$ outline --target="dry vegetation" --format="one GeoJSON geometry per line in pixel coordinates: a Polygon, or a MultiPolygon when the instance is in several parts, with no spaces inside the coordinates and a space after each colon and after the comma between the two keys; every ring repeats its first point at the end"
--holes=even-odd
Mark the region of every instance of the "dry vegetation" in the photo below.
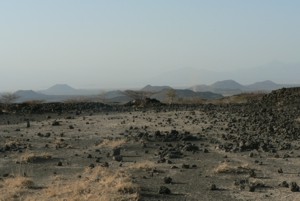
{"type": "Polygon", "coordinates": [[[20,157],[20,162],[23,163],[33,163],[39,161],[43,161],[52,159],[52,156],[51,155],[47,153],[43,153],[39,154],[26,152],[20,157]]]}
{"type": "Polygon", "coordinates": [[[128,168],[131,169],[137,169],[149,171],[153,169],[157,166],[154,162],[150,161],[141,161],[130,165],[128,168]]]}
{"type": "Polygon", "coordinates": [[[28,190],[34,187],[34,182],[30,179],[25,177],[19,176],[15,176],[17,177],[11,177],[1,181],[0,184],[0,195],[1,195],[0,199],[1,201],[20,200],[24,200],[26,199],[21,199],[30,191],[28,190]]]}
{"type": "Polygon", "coordinates": [[[237,173],[239,174],[244,173],[248,173],[251,169],[248,164],[236,165],[231,165],[227,163],[222,163],[216,167],[213,171],[215,172],[213,173],[237,173]]]}
{"type": "Polygon", "coordinates": [[[75,180],[67,180],[60,178],[55,178],[50,186],[44,191],[44,195],[49,199],[57,200],[62,200],[66,199],[82,201],[83,200],[111,201],[118,200],[138,200],[138,186],[131,182],[130,177],[124,172],[119,171],[115,172],[107,168],[97,167],[93,169],[86,169],[82,175],[80,179],[75,180]]]}
{"type": "Polygon", "coordinates": [[[1,201],[14,200],[37,200],[63,200],[82,201],[86,200],[93,201],[132,201],[139,200],[139,187],[131,181],[130,177],[126,172],[118,171],[113,171],[107,168],[98,166],[92,169],[86,169],[80,177],[75,179],[68,179],[58,176],[54,177],[49,185],[42,188],[38,188],[34,186],[34,182],[30,179],[25,177],[13,177],[4,179],[0,184],[1,201]]]}
{"type": "Polygon", "coordinates": [[[124,139],[105,139],[98,145],[96,145],[100,147],[115,148],[120,147],[128,142],[124,139]]]}

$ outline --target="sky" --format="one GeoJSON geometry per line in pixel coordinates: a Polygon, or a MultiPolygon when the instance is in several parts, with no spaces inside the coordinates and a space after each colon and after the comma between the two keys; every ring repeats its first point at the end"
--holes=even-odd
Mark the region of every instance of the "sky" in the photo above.
{"type": "Polygon", "coordinates": [[[167,72],[185,68],[202,69],[219,72],[237,70],[256,67],[276,61],[291,63],[300,63],[300,1],[294,0],[195,0],[75,0],[0,0],[0,91],[23,89],[44,89],[58,83],[65,83],[77,88],[104,88],[133,87],[142,80],[149,80],[167,72]]]}

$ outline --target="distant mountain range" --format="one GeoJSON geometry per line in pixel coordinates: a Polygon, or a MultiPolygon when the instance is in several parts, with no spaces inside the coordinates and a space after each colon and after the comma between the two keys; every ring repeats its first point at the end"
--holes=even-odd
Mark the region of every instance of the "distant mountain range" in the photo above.
{"type": "Polygon", "coordinates": [[[203,92],[208,91],[221,94],[225,96],[228,96],[242,93],[247,92],[259,92],[257,91],[264,92],[268,92],[285,87],[291,87],[296,86],[298,85],[294,85],[278,84],[273,82],[269,80],[261,82],[257,82],[249,85],[242,85],[239,83],[233,80],[225,80],[223,81],[219,81],[214,83],[210,85],[196,85],[190,88],[192,90],[196,92],[203,92]]]}
{"type": "MultiPolygon", "coordinates": [[[[222,80],[209,85],[197,85],[184,89],[177,89],[170,86],[155,86],[147,85],[136,92],[145,92],[147,96],[162,101],[166,101],[168,97],[168,92],[172,89],[175,93],[177,98],[182,99],[186,98],[217,99],[227,96],[248,92],[268,92],[285,87],[291,87],[300,86],[300,85],[292,85],[278,84],[269,80],[261,82],[257,82],[249,85],[243,85],[233,80],[222,80]]],[[[99,90],[92,90],[76,89],[65,84],[57,84],[45,90],[40,91],[26,90],[19,90],[14,93],[19,97],[17,102],[22,102],[34,100],[38,100],[48,102],[60,102],[68,100],[84,100],[120,103],[125,103],[134,99],[135,97],[127,91],[115,90],[106,92],[99,90]]]]}
{"type": "Polygon", "coordinates": [[[275,61],[276,62],[271,62],[261,66],[252,68],[241,68],[236,70],[218,71],[209,70],[196,68],[181,68],[176,70],[172,70],[164,73],[152,78],[147,78],[147,83],[155,83],[155,85],[164,85],[178,87],[185,87],[185,88],[203,83],[204,84],[209,84],[215,82],[219,80],[234,80],[240,83],[246,84],[253,83],[258,81],[271,80],[276,83],[296,84],[300,84],[300,63],[286,63],[275,61]]]}

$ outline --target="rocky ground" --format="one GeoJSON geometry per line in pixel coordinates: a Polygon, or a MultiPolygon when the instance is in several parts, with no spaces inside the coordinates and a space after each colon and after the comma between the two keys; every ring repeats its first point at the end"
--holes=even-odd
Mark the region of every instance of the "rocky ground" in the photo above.
{"type": "Polygon", "coordinates": [[[165,105],[155,101],[135,102],[122,106],[94,103],[66,103],[1,105],[0,122],[0,200],[143,200],[147,201],[168,200],[188,201],[207,200],[300,200],[299,184],[300,186],[300,88],[290,88],[275,91],[262,97],[262,99],[239,104],[165,105]]]}

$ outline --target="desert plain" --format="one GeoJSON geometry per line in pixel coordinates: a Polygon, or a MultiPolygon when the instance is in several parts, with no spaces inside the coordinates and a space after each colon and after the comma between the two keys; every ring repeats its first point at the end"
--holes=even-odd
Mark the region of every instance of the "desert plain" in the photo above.
{"type": "Polygon", "coordinates": [[[89,200],[112,201],[119,200],[172,201],[223,200],[227,201],[266,200],[300,200],[300,136],[300,88],[279,89],[268,94],[248,96],[239,102],[234,99],[218,102],[195,104],[165,104],[152,100],[133,102],[123,105],[109,105],[101,103],[30,103],[3,105],[0,115],[0,200],[89,200]]]}

